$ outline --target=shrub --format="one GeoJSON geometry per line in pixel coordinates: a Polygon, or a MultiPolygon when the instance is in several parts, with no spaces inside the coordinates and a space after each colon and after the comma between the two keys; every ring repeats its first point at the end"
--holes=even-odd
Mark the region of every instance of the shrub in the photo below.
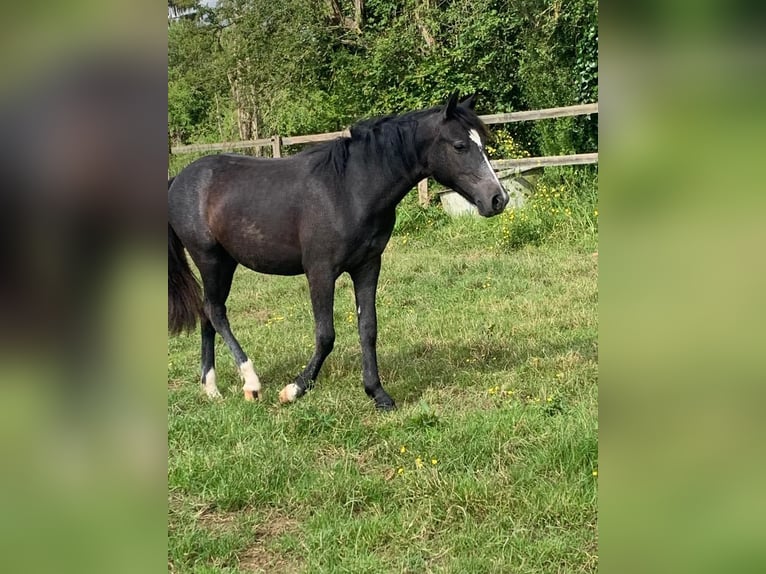
{"type": "Polygon", "coordinates": [[[493,132],[491,141],[487,144],[486,149],[488,155],[490,159],[514,159],[530,157],[530,153],[512,136],[508,130],[504,129],[498,129],[493,132]]]}
{"type": "Polygon", "coordinates": [[[397,211],[397,218],[393,233],[393,235],[403,236],[412,234],[416,235],[425,231],[431,231],[440,227],[450,220],[449,216],[445,213],[441,206],[435,203],[433,197],[431,203],[425,207],[420,206],[418,202],[418,196],[415,191],[411,191],[398,206],[397,211]]]}
{"type": "Polygon", "coordinates": [[[500,237],[497,244],[500,248],[517,249],[529,244],[538,245],[550,237],[572,241],[581,241],[595,238],[597,231],[598,212],[597,197],[597,168],[568,168],[548,168],[536,183],[534,192],[523,207],[506,210],[500,217],[500,237]]]}

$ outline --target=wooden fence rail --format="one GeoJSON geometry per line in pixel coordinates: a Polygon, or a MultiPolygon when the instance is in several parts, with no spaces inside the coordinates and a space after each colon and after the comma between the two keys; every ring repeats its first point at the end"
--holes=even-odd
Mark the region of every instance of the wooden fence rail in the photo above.
{"type": "Polygon", "coordinates": [[[492,166],[496,171],[516,169],[522,171],[542,167],[572,165],[580,165],[598,163],[598,153],[586,153],[582,154],[577,154],[553,156],[534,157],[513,159],[490,160],[492,166]]]}
{"type": "MultiPolygon", "coordinates": [[[[278,150],[276,157],[281,157],[281,146],[321,142],[333,140],[339,137],[350,135],[348,130],[333,132],[294,136],[278,136],[244,141],[203,144],[192,144],[175,146],[171,147],[171,153],[177,154],[245,149],[260,147],[272,147],[272,150],[278,150]]],[[[594,114],[598,113],[598,103],[588,104],[539,110],[526,111],[487,115],[479,116],[485,124],[498,124],[594,114]]]]}
{"type": "Polygon", "coordinates": [[[171,147],[171,153],[176,154],[219,151],[224,151],[236,149],[242,149],[266,146],[271,146],[271,138],[260,138],[262,139],[240,141],[236,142],[227,142],[207,144],[192,144],[176,146],[171,147]]]}
{"type": "Polygon", "coordinates": [[[485,124],[495,124],[508,123],[565,117],[594,114],[598,114],[598,103],[571,106],[551,108],[546,109],[486,115],[480,117],[485,124]]]}
{"type": "MultiPolygon", "coordinates": [[[[171,154],[207,152],[265,147],[272,147],[272,157],[282,157],[281,149],[283,145],[291,145],[323,142],[350,135],[349,130],[294,136],[275,136],[253,140],[207,144],[191,144],[171,147],[171,154]]],[[[498,124],[594,114],[598,114],[598,103],[517,112],[494,114],[479,116],[485,124],[498,124]]],[[[517,173],[538,167],[591,164],[598,162],[598,153],[588,153],[559,156],[551,156],[492,161],[491,165],[497,171],[503,170],[517,173]]],[[[423,180],[417,185],[420,205],[426,205],[429,201],[427,180],[423,180]]]]}

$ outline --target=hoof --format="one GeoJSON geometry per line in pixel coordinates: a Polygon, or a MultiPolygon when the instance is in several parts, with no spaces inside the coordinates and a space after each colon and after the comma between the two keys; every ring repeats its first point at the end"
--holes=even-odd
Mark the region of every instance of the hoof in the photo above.
{"type": "Polygon", "coordinates": [[[280,403],[284,404],[294,402],[297,398],[303,394],[300,387],[296,383],[291,383],[286,386],[280,391],[279,395],[279,399],[280,403]]]}
{"type": "Polygon", "coordinates": [[[210,399],[218,399],[222,398],[216,383],[216,376],[215,371],[212,367],[204,376],[202,380],[202,388],[206,395],[210,399]]]}
{"type": "Polygon", "coordinates": [[[388,397],[379,401],[375,401],[375,406],[376,410],[383,412],[392,411],[396,410],[396,405],[394,400],[388,397]]]}
{"type": "Polygon", "coordinates": [[[249,359],[241,364],[239,368],[240,374],[245,383],[242,388],[244,395],[245,401],[251,402],[260,398],[261,390],[261,384],[258,375],[256,374],[251,362],[249,359]]]}

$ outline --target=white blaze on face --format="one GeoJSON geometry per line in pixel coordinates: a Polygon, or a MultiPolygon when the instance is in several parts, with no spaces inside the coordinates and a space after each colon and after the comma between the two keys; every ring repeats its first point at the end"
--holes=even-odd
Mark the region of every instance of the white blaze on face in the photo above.
{"type": "Polygon", "coordinates": [[[481,139],[476,129],[471,129],[469,132],[469,137],[482,151],[483,149],[483,145],[481,141],[481,139]]]}
{"type": "Polygon", "coordinates": [[[484,151],[482,142],[479,134],[474,128],[469,131],[469,137],[479,148],[481,152],[485,162],[486,167],[492,175],[492,177],[497,184],[501,189],[505,197],[507,194],[504,187],[499,180],[493,168],[492,167],[486,154],[484,151]]]}
{"type": "Polygon", "coordinates": [[[210,369],[205,375],[203,386],[205,392],[208,397],[212,399],[221,397],[220,393],[217,387],[216,380],[215,369],[210,369]]]}

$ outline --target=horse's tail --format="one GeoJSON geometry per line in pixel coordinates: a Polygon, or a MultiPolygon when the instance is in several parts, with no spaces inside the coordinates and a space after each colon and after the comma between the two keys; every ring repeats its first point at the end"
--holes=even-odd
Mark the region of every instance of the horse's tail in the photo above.
{"type": "Polygon", "coordinates": [[[195,328],[198,317],[202,311],[202,298],[200,286],[192,273],[185,255],[183,245],[173,228],[168,223],[168,331],[175,336],[185,330],[190,331],[195,328]]]}

